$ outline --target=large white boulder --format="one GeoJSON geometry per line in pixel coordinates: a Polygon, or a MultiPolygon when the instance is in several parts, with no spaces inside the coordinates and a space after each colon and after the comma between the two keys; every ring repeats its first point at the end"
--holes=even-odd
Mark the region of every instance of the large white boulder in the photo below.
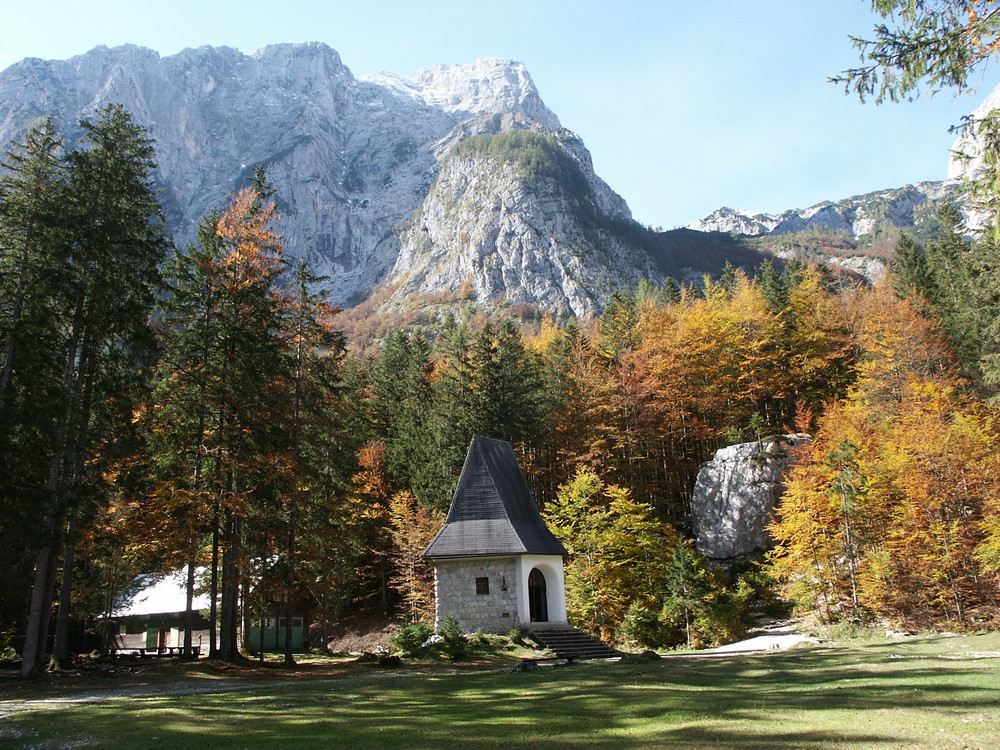
{"type": "Polygon", "coordinates": [[[736,444],[718,450],[713,459],[704,464],[698,474],[692,499],[693,523],[697,549],[708,558],[728,559],[766,550],[771,542],[767,528],[772,519],[774,508],[783,487],[782,482],[793,456],[790,450],[810,439],[808,435],[786,435],[760,442],[736,444]]]}

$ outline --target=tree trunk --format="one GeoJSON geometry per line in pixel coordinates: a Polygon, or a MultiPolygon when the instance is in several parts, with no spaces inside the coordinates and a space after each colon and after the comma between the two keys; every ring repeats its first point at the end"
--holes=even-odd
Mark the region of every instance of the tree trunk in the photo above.
{"type": "Polygon", "coordinates": [[[238,609],[239,587],[237,558],[239,553],[239,532],[238,523],[227,510],[225,514],[224,529],[224,544],[222,552],[222,596],[220,618],[220,634],[219,657],[225,661],[234,662],[239,659],[238,642],[238,609]]]}
{"type": "Polygon", "coordinates": [[[293,655],[293,623],[294,597],[292,592],[296,587],[294,566],[295,554],[297,511],[297,506],[293,495],[289,521],[288,560],[288,570],[286,586],[286,605],[285,609],[286,621],[286,629],[284,641],[284,665],[289,666],[295,666],[295,661],[293,655]]]}
{"type": "Polygon", "coordinates": [[[195,581],[195,569],[196,563],[193,550],[187,566],[186,590],[185,595],[184,636],[183,652],[184,656],[190,658],[194,657],[193,648],[193,604],[195,581]]]}
{"type": "Polygon", "coordinates": [[[218,497],[216,497],[212,531],[211,581],[210,588],[210,637],[209,658],[215,658],[219,657],[217,638],[218,619],[219,569],[219,528],[220,518],[218,497]]]}
{"type": "Polygon", "coordinates": [[[69,656],[69,615],[71,607],[72,586],[74,569],[76,540],[77,536],[78,504],[74,502],[70,515],[64,548],[61,584],[52,657],[49,665],[50,670],[58,671],[66,668],[69,656]]]}
{"type": "MultiPolygon", "coordinates": [[[[186,657],[193,657],[193,605],[196,563],[199,533],[192,527],[192,539],[187,571],[184,625],[184,647],[183,652],[186,657]]],[[[197,453],[192,481],[193,497],[201,499],[201,485],[203,454],[202,447],[204,439],[206,411],[203,406],[199,411],[198,422],[198,436],[195,444],[197,453]]]]}
{"type": "MultiPolygon", "coordinates": [[[[92,397],[92,372],[86,378],[86,385],[80,391],[81,408],[76,431],[76,439],[72,448],[72,472],[65,483],[66,500],[69,510],[69,518],[64,545],[62,576],[52,659],[49,666],[53,670],[64,669],[69,657],[69,619],[71,610],[75,554],[78,532],[79,500],[77,489],[82,481],[85,469],[83,448],[90,417],[90,405],[92,397]]],[[[89,359],[84,355],[82,365],[89,364],[89,359]]]]}
{"type": "Polygon", "coordinates": [[[49,616],[46,611],[51,605],[55,573],[55,553],[51,547],[45,546],[37,553],[24,647],[22,652],[21,673],[22,678],[35,678],[42,674],[47,643],[49,616]]]}
{"type": "Polygon", "coordinates": [[[76,376],[84,316],[84,299],[79,297],[74,313],[73,325],[66,351],[66,365],[62,378],[62,390],[67,399],[66,410],[59,419],[55,431],[52,452],[49,458],[49,474],[46,485],[47,504],[40,527],[43,547],[38,552],[26,626],[25,643],[22,658],[21,673],[23,677],[38,676],[42,671],[46,649],[55,577],[55,550],[60,542],[58,532],[62,522],[65,476],[69,441],[79,409],[78,385],[76,376]]]}

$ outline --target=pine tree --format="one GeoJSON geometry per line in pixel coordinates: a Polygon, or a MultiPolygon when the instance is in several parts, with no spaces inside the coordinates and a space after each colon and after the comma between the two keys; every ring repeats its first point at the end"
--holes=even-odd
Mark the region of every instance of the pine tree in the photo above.
{"type": "Polygon", "coordinates": [[[755,278],[760,285],[763,294],[769,305],[772,312],[779,314],[785,310],[788,304],[788,288],[782,274],[777,271],[771,260],[767,259],[756,269],[755,278]]]}
{"type": "Polygon", "coordinates": [[[599,347],[612,362],[619,361],[624,354],[634,348],[638,341],[636,328],[638,321],[638,308],[635,296],[627,291],[615,291],[607,305],[601,319],[599,329],[599,347]]]}
{"type": "MultiPolygon", "coordinates": [[[[337,554],[336,544],[324,546],[325,528],[316,529],[310,522],[309,505],[329,502],[330,487],[348,474],[347,446],[342,445],[343,432],[337,419],[340,364],[344,351],[343,336],[331,326],[336,310],[325,293],[313,291],[321,279],[309,272],[304,262],[299,263],[292,286],[287,290],[283,324],[287,369],[285,376],[285,411],[287,451],[292,471],[282,490],[286,530],[283,554],[287,563],[286,596],[286,621],[291,623],[293,615],[293,595],[302,578],[299,566],[300,538],[307,539],[314,555],[337,554]]],[[[285,629],[284,660],[287,666],[295,663],[292,654],[292,628],[285,629]]]]}
{"type": "Polygon", "coordinates": [[[398,331],[391,334],[384,343],[380,359],[372,371],[370,409],[375,433],[384,440],[387,474],[396,490],[409,489],[424,503],[433,503],[432,495],[436,487],[430,467],[434,465],[435,444],[431,432],[432,408],[434,395],[431,380],[432,367],[429,346],[424,336],[410,336],[398,331]]]}
{"type": "Polygon", "coordinates": [[[435,343],[434,391],[426,439],[432,448],[432,454],[426,464],[426,476],[416,491],[424,494],[417,499],[428,508],[444,510],[447,506],[464,459],[465,452],[476,428],[474,413],[474,370],[472,362],[471,334],[467,325],[449,318],[435,343]]]}
{"type": "Polygon", "coordinates": [[[718,283],[721,288],[729,292],[733,292],[737,284],[737,270],[728,259],[724,266],[723,271],[719,278],[718,283]]]}
{"type": "Polygon", "coordinates": [[[471,420],[473,433],[516,443],[537,444],[542,436],[545,421],[544,386],[537,361],[524,347],[522,338],[510,319],[504,321],[497,332],[488,323],[474,340],[470,363],[472,368],[472,385],[471,420]]]}
{"type": "Polygon", "coordinates": [[[52,331],[58,318],[57,302],[63,249],[60,228],[64,217],[66,193],[66,166],[61,143],[49,119],[28,132],[23,143],[14,143],[1,167],[6,172],[0,180],[0,291],[4,303],[0,310],[0,342],[3,346],[0,364],[0,420],[5,412],[15,370],[28,368],[19,361],[35,352],[49,352],[44,343],[57,335],[52,331]]]}

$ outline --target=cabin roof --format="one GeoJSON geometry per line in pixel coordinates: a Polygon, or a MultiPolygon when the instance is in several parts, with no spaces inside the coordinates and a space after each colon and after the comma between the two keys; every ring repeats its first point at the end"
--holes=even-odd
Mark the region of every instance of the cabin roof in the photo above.
{"type": "MultiPolygon", "coordinates": [[[[182,612],[186,611],[186,570],[179,570],[164,576],[144,576],[139,590],[126,602],[113,613],[112,617],[144,616],[182,612]]],[[[194,611],[208,608],[210,604],[208,594],[199,594],[194,597],[192,606],[194,611]]],[[[199,574],[205,569],[197,569],[199,574]]]]}
{"type": "Polygon", "coordinates": [[[550,531],[541,517],[509,442],[477,436],[472,439],[444,526],[422,554],[429,558],[520,554],[567,555],[566,550],[550,531]]]}

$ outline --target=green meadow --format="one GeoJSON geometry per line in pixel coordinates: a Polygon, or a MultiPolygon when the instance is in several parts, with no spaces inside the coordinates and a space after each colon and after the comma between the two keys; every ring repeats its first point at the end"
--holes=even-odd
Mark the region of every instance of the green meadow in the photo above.
{"type": "MultiPolygon", "coordinates": [[[[920,636],[897,643],[807,647],[784,652],[700,657],[678,655],[640,664],[588,663],[517,672],[490,669],[463,671],[421,666],[319,679],[301,679],[247,683],[232,679],[132,686],[132,695],[81,702],[60,702],[51,691],[0,695],[0,746],[16,748],[260,748],[281,745],[294,748],[866,748],[1000,748],[1000,633],[965,636],[920,636]],[[165,694],[169,691],[192,689],[206,692],[165,694]]],[[[83,697],[76,690],[62,697],[83,697]]]]}

